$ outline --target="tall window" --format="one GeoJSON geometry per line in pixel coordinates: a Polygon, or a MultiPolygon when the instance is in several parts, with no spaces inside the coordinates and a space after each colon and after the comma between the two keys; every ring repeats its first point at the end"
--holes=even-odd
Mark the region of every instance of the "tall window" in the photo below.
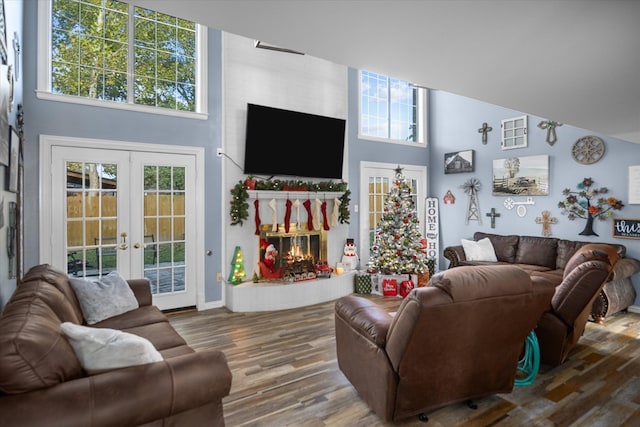
{"type": "Polygon", "coordinates": [[[425,88],[419,88],[406,81],[389,77],[369,71],[361,70],[360,75],[360,123],[359,132],[361,137],[411,143],[424,143],[426,131],[426,92],[425,88]]]}
{"type": "Polygon", "coordinates": [[[49,75],[39,77],[39,90],[53,94],[132,105],[141,105],[188,112],[204,112],[203,93],[205,85],[199,70],[200,62],[205,60],[206,54],[202,44],[204,30],[193,22],[115,0],[50,0],[48,13],[40,12],[40,19],[46,19],[46,24],[50,29],[50,41],[47,58],[39,58],[49,62],[49,75]]]}

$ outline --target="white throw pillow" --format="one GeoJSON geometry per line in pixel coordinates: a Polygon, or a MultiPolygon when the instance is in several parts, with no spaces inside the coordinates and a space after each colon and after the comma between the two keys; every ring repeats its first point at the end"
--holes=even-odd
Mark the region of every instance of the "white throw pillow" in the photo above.
{"type": "Polygon", "coordinates": [[[497,262],[497,258],[492,244],[489,238],[485,238],[477,241],[462,239],[461,240],[465,255],[467,261],[486,261],[497,262]]]}
{"type": "Polygon", "coordinates": [[[87,324],[91,325],[106,319],[138,308],[139,304],[132,290],[124,278],[118,272],[114,271],[101,278],[91,279],[70,278],[70,283],[79,301],[82,312],[87,324]]]}
{"type": "Polygon", "coordinates": [[[163,360],[161,354],[156,350],[151,342],[144,338],[136,335],[112,329],[102,328],[95,328],[79,325],[69,322],[65,322],[61,324],[62,331],[67,337],[79,360],[82,367],[89,373],[95,373],[107,370],[145,364],[163,360]]]}

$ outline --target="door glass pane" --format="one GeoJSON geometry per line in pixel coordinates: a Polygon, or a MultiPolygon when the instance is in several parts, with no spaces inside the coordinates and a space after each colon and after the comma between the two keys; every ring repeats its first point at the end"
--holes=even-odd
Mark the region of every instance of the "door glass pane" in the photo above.
{"type": "Polygon", "coordinates": [[[186,167],[145,165],[144,169],[145,179],[144,207],[145,246],[144,261],[144,274],[152,283],[152,293],[165,295],[170,293],[186,291],[185,275],[186,258],[185,253],[185,229],[186,225],[185,204],[185,181],[186,167]]]}
{"type": "Polygon", "coordinates": [[[68,273],[78,277],[93,276],[101,276],[117,268],[117,255],[116,251],[117,235],[117,165],[92,162],[66,162],[66,181],[68,189],[66,203],[66,235],[67,269],[68,273]]]}

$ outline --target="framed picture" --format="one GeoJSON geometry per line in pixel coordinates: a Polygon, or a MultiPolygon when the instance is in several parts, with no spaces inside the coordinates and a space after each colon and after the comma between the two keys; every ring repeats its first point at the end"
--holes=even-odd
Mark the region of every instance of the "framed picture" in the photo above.
{"type": "Polygon", "coordinates": [[[17,193],[18,189],[19,156],[20,150],[20,138],[19,136],[13,127],[11,127],[11,140],[10,157],[7,181],[7,191],[17,193]]]}
{"type": "Polygon", "coordinates": [[[495,196],[511,196],[515,195],[532,196],[541,196],[549,194],[549,155],[535,155],[537,156],[513,157],[493,160],[493,190],[492,194],[495,196]]]}
{"type": "Polygon", "coordinates": [[[444,158],[444,170],[445,174],[459,173],[470,172],[474,172],[474,150],[468,150],[466,151],[461,151],[457,152],[445,153],[444,158]]]}

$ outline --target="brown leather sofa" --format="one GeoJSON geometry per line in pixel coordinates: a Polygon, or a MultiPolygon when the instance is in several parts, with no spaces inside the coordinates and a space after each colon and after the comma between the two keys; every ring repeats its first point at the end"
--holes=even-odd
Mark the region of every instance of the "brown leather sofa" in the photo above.
{"type": "Polygon", "coordinates": [[[507,393],[513,390],[518,363],[526,337],[534,329],[539,318],[549,309],[554,289],[553,285],[544,279],[530,276],[516,266],[497,266],[461,267],[444,271],[432,277],[427,286],[415,289],[405,298],[394,317],[369,299],[352,295],[340,298],[335,304],[336,346],[339,367],[363,399],[378,416],[388,421],[402,419],[450,404],[498,393],[507,393]]]}
{"type": "Polygon", "coordinates": [[[619,252],[614,246],[606,244],[587,244],[578,249],[565,265],[563,281],[555,287],[555,292],[551,302],[551,309],[542,315],[535,330],[539,343],[542,363],[553,366],[559,365],[565,361],[569,353],[573,349],[584,332],[593,303],[605,283],[609,278],[619,257],[619,252]]]}
{"type": "Polygon", "coordinates": [[[84,323],[81,308],[66,275],[44,264],[33,268],[28,272],[5,307],[0,320],[0,426],[79,426],[199,426],[203,425],[224,426],[222,399],[230,393],[231,375],[224,353],[217,351],[195,352],[173,328],[164,314],[153,305],[148,281],[144,279],[127,281],[139,302],[139,308],[97,323],[92,327],[117,329],[147,338],[163,357],[162,361],[117,369],[93,375],[84,372],[76,355],[60,328],[62,322],[84,323]]]}
{"type": "MultiPolygon", "coordinates": [[[[472,239],[478,241],[487,237],[491,242],[495,251],[497,262],[471,261],[467,259],[462,245],[454,245],[446,247],[443,252],[444,257],[449,260],[449,268],[466,265],[509,264],[515,265],[535,275],[542,276],[557,285],[563,280],[566,264],[573,254],[581,247],[591,242],[567,240],[549,237],[508,235],[502,235],[480,232],[475,232],[472,239]]],[[[640,261],[633,258],[626,257],[626,246],[618,244],[610,244],[618,250],[619,260],[614,269],[613,274],[599,293],[591,308],[591,316],[594,321],[602,322],[606,317],[626,309],[635,302],[636,293],[631,282],[631,276],[640,272],[640,261]]]]}

